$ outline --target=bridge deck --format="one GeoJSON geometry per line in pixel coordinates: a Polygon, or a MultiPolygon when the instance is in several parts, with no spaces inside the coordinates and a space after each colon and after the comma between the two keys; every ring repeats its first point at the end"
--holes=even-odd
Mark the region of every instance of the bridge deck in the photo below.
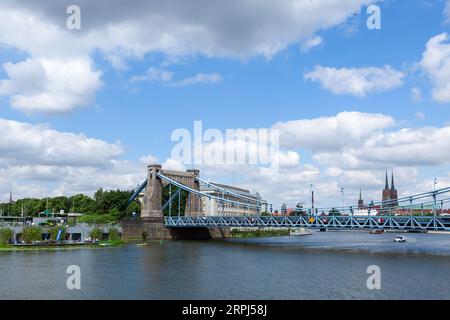
{"type": "Polygon", "coordinates": [[[165,223],[168,228],[209,227],[296,227],[338,229],[381,229],[404,230],[423,230],[450,231],[450,217],[416,216],[343,216],[326,217],[322,216],[312,217],[299,216],[293,217],[253,217],[249,216],[245,217],[220,216],[198,217],[171,216],[165,218],[165,223]]]}

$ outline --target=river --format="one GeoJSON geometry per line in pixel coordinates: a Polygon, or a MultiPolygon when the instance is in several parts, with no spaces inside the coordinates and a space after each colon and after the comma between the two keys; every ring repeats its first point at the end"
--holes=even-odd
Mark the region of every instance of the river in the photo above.
{"type": "Polygon", "coordinates": [[[450,299],[450,235],[406,234],[408,241],[404,243],[393,243],[396,234],[373,235],[363,232],[315,232],[312,236],[232,239],[222,241],[176,241],[154,242],[148,247],[141,247],[131,244],[118,248],[23,252],[0,252],[0,299],[450,299]],[[68,290],[66,286],[66,268],[70,265],[79,265],[81,272],[81,290],[68,290]],[[371,265],[378,265],[381,271],[381,290],[369,290],[366,283],[369,276],[366,269],[371,265]]]}

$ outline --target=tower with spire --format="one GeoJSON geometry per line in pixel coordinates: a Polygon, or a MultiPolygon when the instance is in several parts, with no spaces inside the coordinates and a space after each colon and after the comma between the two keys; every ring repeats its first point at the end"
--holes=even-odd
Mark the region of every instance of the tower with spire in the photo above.
{"type": "Polygon", "coordinates": [[[394,179],[394,174],[392,170],[391,185],[391,187],[390,192],[391,190],[390,198],[392,202],[391,201],[391,206],[396,207],[398,207],[398,194],[396,188],[395,190],[394,179]]]}
{"type": "Polygon", "coordinates": [[[364,202],[362,198],[362,189],[360,188],[359,198],[358,203],[358,209],[363,209],[364,207],[364,202]]]}
{"type": "Polygon", "coordinates": [[[385,185],[385,186],[382,193],[382,200],[383,204],[382,207],[385,208],[389,207],[391,205],[388,203],[385,204],[383,203],[391,200],[391,191],[389,187],[388,176],[387,170],[386,168],[385,185]]]}
{"type": "Polygon", "coordinates": [[[397,190],[395,187],[394,178],[394,174],[392,170],[391,181],[391,185],[389,188],[389,184],[388,173],[386,169],[385,184],[385,186],[382,193],[382,201],[385,202],[389,202],[385,204],[383,204],[383,208],[388,208],[397,207],[398,205],[398,195],[397,190]]]}

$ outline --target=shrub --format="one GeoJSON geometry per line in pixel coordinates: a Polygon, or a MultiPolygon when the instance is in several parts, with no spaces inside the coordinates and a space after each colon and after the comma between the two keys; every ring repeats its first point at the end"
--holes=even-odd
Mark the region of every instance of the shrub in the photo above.
{"type": "Polygon", "coordinates": [[[43,240],[42,239],[42,232],[41,228],[37,227],[27,227],[29,228],[25,228],[23,232],[23,240],[28,243],[30,242],[43,240]]]}
{"type": "Polygon", "coordinates": [[[11,229],[7,228],[4,228],[0,229],[0,242],[3,243],[9,243],[11,240],[13,236],[13,231],[11,229]]]}
{"type": "Polygon", "coordinates": [[[120,236],[119,231],[115,228],[110,228],[109,231],[109,240],[111,241],[115,241],[120,240],[120,236]]]}
{"type": "Polygon", "coordinates": [[[100,241],[102,237],[102,230],[98,228],[94,228],[90,233],[90,237],[93,241],[94,240],[100,241]]]}
{"type": "Polygon", "coordinates": [[[117,219],[114,217],[110,215],[105,215],[84,215],[78,218],[77,220],[79,223],[98,224],[105,224],[116,221],[117,219]]]}

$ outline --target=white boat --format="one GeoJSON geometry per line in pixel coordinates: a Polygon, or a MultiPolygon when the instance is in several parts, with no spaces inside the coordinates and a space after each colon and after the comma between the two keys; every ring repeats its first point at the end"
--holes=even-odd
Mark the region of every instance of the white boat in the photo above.
{"type": "Polygon", "coordinates": [[[312,235],[312,232],[308,231],[308,229],[304,228],[293,228],[295,229],[290,229],[290,236],[297,236],[312,235]]]}
{"type": "Polygon", "coordinates": [[[406,242],[406,238],[402,236],[399,236],[395,238],[394,241],[398,243],[401,243],[406,242]]]}

